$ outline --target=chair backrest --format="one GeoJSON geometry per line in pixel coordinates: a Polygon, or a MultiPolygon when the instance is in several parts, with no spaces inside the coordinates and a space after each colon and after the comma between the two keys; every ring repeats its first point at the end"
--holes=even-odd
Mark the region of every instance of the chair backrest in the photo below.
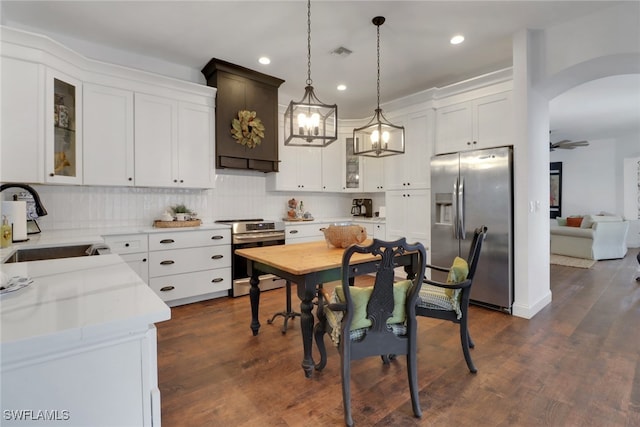
{"type": "MultiPolygon", "coordinates": [[[[411,318],[414,323],[410,328],[415,330],[415,305],[422,282],[421,279],[424,275],[426,263],[426,252],[424,247],[421,243],[409,244],[403,238],[396,241],[388,242],[375,239],[369,246],[352,245],[344,251],[342,262],[342,286],[347,306],[347,310],[342,322],[342,336],[348,336],[354,314],[354,299],[349,284],[355,276],[374,273],[376,278],[366,308],[366,317],[371,321],[371,325],[367,332],[367,339],[376,334],[382,336],[386,334],[393,335],[387,327],[387,321],[393,314],[395,302],[394,297],[395,268],[398,267],[396,255],[411,253],[413,261],[411,276],[411,284],[407,289],[404,310],[408,329],[411,318]],[[368,264],[357,264],[351,265],[351,257],[356,253],[367,254],[372,254],[380,256],[380,262],[368,264]]],[[[376,354],[374,350],[363,352],[365,353],[376,354]]],[[[399,351],[394,354],[406,354],[406,351],[399,351]]],[[[378,338],[372,339],[380,344],[378,338]]],[[[386,353],[394,353],[387,350],[386,353]]]]}
{"type": "Polygon", "coordinates": [[[484,225],[480,227],[475,229],[472,241],[469,250],[467,261],[469,268],[467,279],[472,280],[475,274],[477,267],[479,258],[481,251],[482,245],[486,237],[488,229],[484,225]]]}

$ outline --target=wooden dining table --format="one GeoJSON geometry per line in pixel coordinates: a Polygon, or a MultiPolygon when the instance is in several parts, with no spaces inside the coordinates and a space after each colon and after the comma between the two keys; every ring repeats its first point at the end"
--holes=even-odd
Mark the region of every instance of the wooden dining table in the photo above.
{"type": "MultiPolygon", "coordinates": [[[[260,327],[259,316],[260,284],[259,276],[263,274],[273,274],[297,285],[297,295],[300,300],[301,326],[304,356],[302,362],[302,367],[307,378],[311,377],[315,365],[312,355],[312,344],[314,321],[312,311],[318,287],[323,284],[341,279],[342,256],[345,249],[331,247],[324,240],[311,242],[239,249],[234,252],[247,259],[247,272],[250,277],[250,298],[252,318],[250,326],[254,336],[258,334],[260,327]]],[[[351,260],[351,266],[357,265],[358,274],[374,273],[379,256],[355,253],[351,260]]],[[[404,267],[408,279],[415,276],[413,267],[417,262],[417,253],[405,253],[396,257],[396,265],[404,267]]],[[[362,243],[362,245],[371,244],[370,239],[362,243]]]]}

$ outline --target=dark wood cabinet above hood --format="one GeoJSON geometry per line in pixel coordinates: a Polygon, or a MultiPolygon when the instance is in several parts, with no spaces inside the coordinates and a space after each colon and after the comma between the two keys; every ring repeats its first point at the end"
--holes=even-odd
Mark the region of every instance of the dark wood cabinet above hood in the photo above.
{"type": "Polygon", "coordinates": [[[213,57],[202,70],[208,85],[217,88],[216,105],[216,168],[247,169],[268,172],[278,172],[278,89],[284,80],[254,71],[213,57]],[[264,137],[259,145],[252,148],[240,144],[233,136],[231,132],[233,119],[238,118],[238,112],[242,110],[255,111],[264,126],[264,137]]]}

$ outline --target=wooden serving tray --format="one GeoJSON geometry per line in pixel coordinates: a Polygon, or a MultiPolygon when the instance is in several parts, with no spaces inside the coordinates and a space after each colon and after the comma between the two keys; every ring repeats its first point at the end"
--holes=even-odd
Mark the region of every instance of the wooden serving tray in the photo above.
{"type": "Polygon", "coordinates": [[[283,217],[282,220],[284,221],[295,222],[312,221],[315,219],[313,218],[297,218],[283,217]]]}
{"type": "Polygon", "coordinates": [[[157,228],[173,228],[192,227],[201,226],[201,221],[199,218],[194,220],[176,221],[170,221],[154,220],[153,226],[157,228]]]}

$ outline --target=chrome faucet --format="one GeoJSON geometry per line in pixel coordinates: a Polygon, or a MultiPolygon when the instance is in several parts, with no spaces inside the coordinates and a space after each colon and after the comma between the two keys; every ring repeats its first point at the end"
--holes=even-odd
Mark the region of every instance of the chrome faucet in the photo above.
{"type": "Polygon", "coordinates": [[[31,194],[34,200],[35,204],[35,210],[39,217],[46,216],[47,212],[42,203],[38,194],[35,189],[30,186],[26,184],[16,183],[8,183],[0,185],[0,193],[6,189],[11,188],[20,188],[26,191],[31,194]]]}

